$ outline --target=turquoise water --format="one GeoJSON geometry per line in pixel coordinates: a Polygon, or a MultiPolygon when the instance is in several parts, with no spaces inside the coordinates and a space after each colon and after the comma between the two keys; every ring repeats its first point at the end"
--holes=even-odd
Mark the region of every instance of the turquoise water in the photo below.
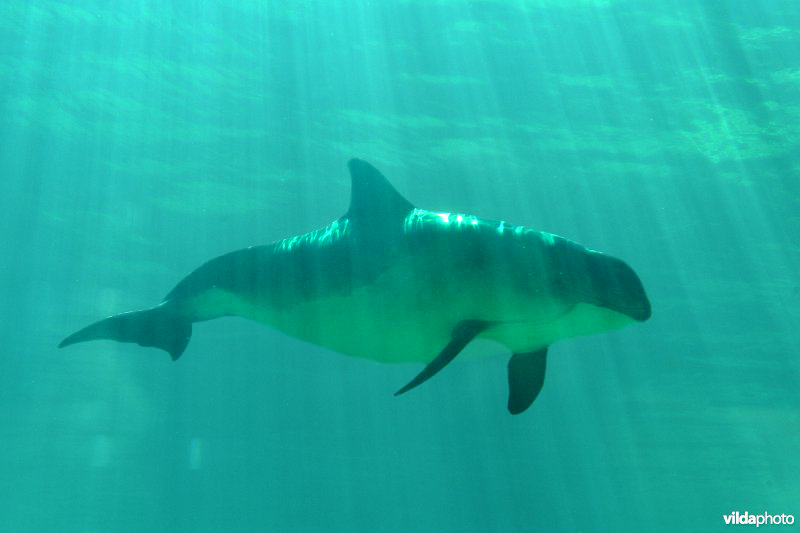
{"type": "Polygon", "coordinates": [[[273,531],[724,531],[723,515],[738,512],[800,515],[800,321],[800,8],[795,0],[562,0],[436,0],[236,2],[69,2],[4,0],[0,5],[0,229],[3,356],[0,361],[0,530],[12,532],[273,531]],[[391,394],[420,371],[419,365],[385,365],[338,355],[237,318],[196,324],[191,345],[177,364],[161,351],[104,341],[56,350],[61,338],[101,316],[154,305],[187,273],[216,254],[316,229],[346,212],[350,187],[345,162],[354,156],[374,162],[409,200],[422,207],[495,218],[555,233],[625,259],[640,275],[653,304],[653,319],[641,325],[552,345],[544,390],[532,408],[515,418],[506,413],[506,356],[450,364],[436,379],[399,398],[391,394]]]}

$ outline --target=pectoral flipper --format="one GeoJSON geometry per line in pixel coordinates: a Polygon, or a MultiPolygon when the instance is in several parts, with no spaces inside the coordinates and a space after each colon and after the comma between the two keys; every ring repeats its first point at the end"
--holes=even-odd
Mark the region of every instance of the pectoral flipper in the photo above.
{"type": "Polygon", "coordinates": [[[518,414],[526,410],[535,400],[542,388],[545,374],[546,364],[547,346],[537,351],[526,353],[515,353],[509,361],[508,366],[509,396],[508,409],[511,414],[518,414]]]}
{"type": "Polygon", "coordinates": [[[464,320],[459,322],[453,330],[450,343],[442,350],[436,358],[432,361],[410,382],[404,387],[394,394],[396,396],[408,391],[423,383],[437,373],[456,357],[457,354],[478,335],[489,327],[490,323],[485,321],[477,320],[464,320]]]}

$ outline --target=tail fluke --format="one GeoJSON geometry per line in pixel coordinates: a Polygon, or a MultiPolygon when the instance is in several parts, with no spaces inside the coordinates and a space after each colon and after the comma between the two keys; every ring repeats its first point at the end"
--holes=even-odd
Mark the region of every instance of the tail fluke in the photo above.
{"type": "Polygon", "coordinates": [[[191,321],[181,316],[168,304],[162,304],[151,309],[131,312],[115,315],[90,325],[64,339],[58,346],[63,347],[88,340],[104,339],[115,340],[121,342],[135,342],[142,346],[159,348],[168,352],[173,360],[177,360],[185,349],[190,339],[192,331],[191,321]]]}

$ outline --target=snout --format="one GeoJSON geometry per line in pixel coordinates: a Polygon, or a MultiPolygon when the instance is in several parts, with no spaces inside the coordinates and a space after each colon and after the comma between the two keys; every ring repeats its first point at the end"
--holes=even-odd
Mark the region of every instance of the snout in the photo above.
{"type": "Polygon", "coordinates": [[[635,320],[641,322],[645,321],[650,318],[651,314],[651,306],[649,300],[645,299],[642,305],[634,307],[630,309],[626,310],[626,314],[635,320]]]}

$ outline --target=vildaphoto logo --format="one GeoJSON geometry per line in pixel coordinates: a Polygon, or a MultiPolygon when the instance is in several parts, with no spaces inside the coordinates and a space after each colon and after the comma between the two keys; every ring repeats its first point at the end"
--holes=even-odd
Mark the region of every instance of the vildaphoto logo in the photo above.
{"type": "Polygon", "coordinates": [[[790,525],[794,524],[794,516],[790,514],[781,514],[771,515],[765,512],[762,514],[751,514],[748,512],[741,513],[737,511],[727,515],[723,515],[723,519],[726,525],[754,525],[758,527],[762,525],[790,525]]]}

